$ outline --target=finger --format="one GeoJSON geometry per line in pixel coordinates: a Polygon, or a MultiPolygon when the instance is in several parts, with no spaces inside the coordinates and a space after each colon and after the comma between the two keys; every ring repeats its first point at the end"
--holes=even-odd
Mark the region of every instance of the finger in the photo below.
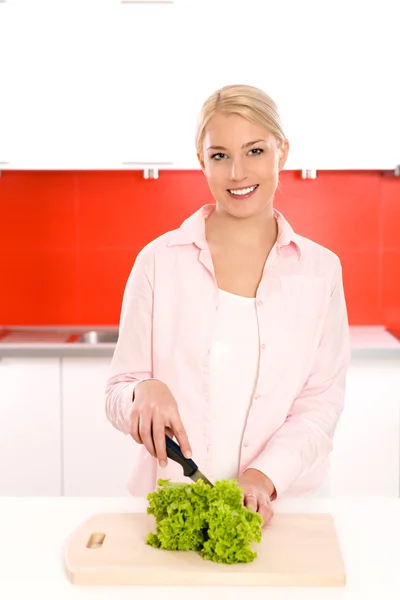
{"type": "Polygon", "coordinates": [[[167,464],[167,458],[165,438],[165,429],[164,418],[159,412],[155,412],[153,417],[152,430],[152,436],[155,448],[156,453],[159,463],[161,467],[165,467],[167,464]]]}
{"type": "Polygon", "coordinates": [[[171,428],[166,426],[165,429],[165,434],[172,439],[174,438],[174,434],[171,428]]]}
{"type": "Polygon", "coordinates": [[[259,506],[258,511],[263,520],[263,527],[266,527],[274,516],[274,512],[272,508],[271,504],[264,499],[261,499],[260,503],[259,501],[259,506]]]}
{"type": "Polygon", "coordinates": [[[254,495],[250,493],[249,494],[245,494],[244,500],[244,504],[248,509],[252,508],[253,512],[257,512],[258,510],[258,500],[255,494],[254,495]]]}
{"type": "Polygon", "coordinates": [[[152,424],[151,419],[151,413],[143,411],[140,415],[139,420],[139,432],[142,442],[150,454],[154,457],[156,457],[156,454],[151,433],[152,424]]]}
{"type": "Polygon", "coordinates": [[[136,411],[131,414],[130,421],[130,434],[133,438],[138,444],[142,444],[142,441],[139,432],[139,417],[137,412],[136,411]]]}
{"type": "Polygon", "coordinates": [[[182,422],[178,413],[175,413],[175,415],[171,422],[171,427],[180,447],[183,454],[186,458],[191,458],[192,453],[187,434],[182,422]]]}

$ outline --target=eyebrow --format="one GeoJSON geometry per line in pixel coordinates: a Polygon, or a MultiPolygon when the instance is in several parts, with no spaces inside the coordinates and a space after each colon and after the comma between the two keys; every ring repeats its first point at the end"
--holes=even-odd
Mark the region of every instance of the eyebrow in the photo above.
{"type": "MultiPolygon", "coordinates": [[[[242,146],[242,148],[245,148],[253,145],[260,142],[265,142],[265,140],[259,139],[247,143],[242,146]]],[[[206,150],[226,150],[226,148],[221,146],[211,146],[206,150]]]]}

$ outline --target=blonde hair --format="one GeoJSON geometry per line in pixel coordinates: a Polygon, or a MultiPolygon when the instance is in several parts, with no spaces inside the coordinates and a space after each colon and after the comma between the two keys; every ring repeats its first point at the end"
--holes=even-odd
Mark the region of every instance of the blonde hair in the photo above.
{"type": "Polygon", "coordinates": [[[197,153],[201,155],[204,137],[208,123],[213,116],[218,113],[231,114],[237,114],[269,130],[277,139],[278,143],[282,143],[286,138],[284,133],[278,108],[273,99],[261,89],[247,85],[228,85],[214,92],[204,103],[200,111],[197,121],[195,141],[196,149],[197,153]]]}

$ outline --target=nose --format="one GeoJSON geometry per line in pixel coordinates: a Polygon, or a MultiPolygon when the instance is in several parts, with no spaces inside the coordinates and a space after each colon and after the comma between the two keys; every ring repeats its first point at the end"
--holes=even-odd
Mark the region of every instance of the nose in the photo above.
{"type": "Polygon", "coordinates": [[[241,181],[246,178],[245,168],[242,159],[239,157],[232,159],[231,170],[231,177],[233,181],[241,181]]]}

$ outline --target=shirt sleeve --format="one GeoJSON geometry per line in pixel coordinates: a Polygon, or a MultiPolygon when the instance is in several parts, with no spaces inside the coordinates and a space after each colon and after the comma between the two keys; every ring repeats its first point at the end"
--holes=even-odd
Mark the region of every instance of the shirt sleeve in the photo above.
{"type": "Polygon", "coordinates": [[[347,311],[343,287],[341,262],[337,258],[330,301],[318,349],[312,370],[299,396],[295,398],[284,424],[275,432],[262,452],[249,466],[262,472],[273,482],[276,490],[273,500],[288,489],[297,479],[307,475],[326,459],[333,446],[333,438],[344,404],[346,375],[351,355],[351,350],[347,311]]]}
{"type": "Polygon", "coordinates": [[[105,395],[106,416],[113,426],[124,433],[128,434],[131,407],[135,388],[138,382],[152,378],[152,337],[153,293],[154,255],[146,246],[137,256],[127,281],[123,296],[120,319],[118,339],[110,367],[109,377],[106,384],[105,395]]]}

